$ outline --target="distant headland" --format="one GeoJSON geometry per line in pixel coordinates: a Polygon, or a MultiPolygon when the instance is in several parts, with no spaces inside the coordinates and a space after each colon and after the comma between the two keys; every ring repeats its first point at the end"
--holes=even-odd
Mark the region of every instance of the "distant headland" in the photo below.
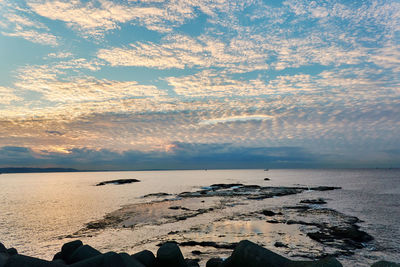
{"type": "Polygon", "coordinates": [[[85,170],[79,170],[71,168],[41,168],[21,167],[6,167],[4,168],[0,168],[0,174],[13,173],[41,173],[60,172],[80,172],[85,170]]]}

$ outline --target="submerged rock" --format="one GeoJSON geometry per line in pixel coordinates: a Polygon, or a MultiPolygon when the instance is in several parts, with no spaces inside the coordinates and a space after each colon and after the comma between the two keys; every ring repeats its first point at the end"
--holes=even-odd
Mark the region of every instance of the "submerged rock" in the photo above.
{"type": "Polygon", "coordinates": [[[325,204],[327,203],[323,198],[320,198],[316,199],[309,199],[301,200],[300,203],[311,204],[325,204]]]}
{"type": "Polygon", "coordinates": [[[96,186],[100,186],[108,184],[112,184],[119,185],[131,183],[138,182],[140,182],[140,180],[134,179],[118,179],[116,180],[104,181],[97,184],[96,185],[96,186]]]}
{"type": "Polygon", "coordinates": [[[371,267],[400,267],[400,264],[392,262],[384,261],[381,261],[377,262],[371,265],[371,267]]]}

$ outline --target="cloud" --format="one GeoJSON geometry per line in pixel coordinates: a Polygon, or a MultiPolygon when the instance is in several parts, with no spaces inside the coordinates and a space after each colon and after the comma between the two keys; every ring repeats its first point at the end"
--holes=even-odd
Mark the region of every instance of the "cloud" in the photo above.
{"type": "MultiPolygon", "coordinates": [[[[33,66],[24,68],[19,74],[18,81],[14,84],[19,89],[41,93],[44,99],[58,103],[93,101],[100,101],[133,97],[157,97],[166,94],[162,91],[158,90],[155,86],[149,85],[141,85],[135,81],[116,81],[104,79],[99,79],[89,76],[82,76],[62,78],[58,77],[63,74],[61,70],[51,68],[48,66],[45,65],[41,66],[33,66]]],[[[68,68],[65,64],[62,68],[68,68]]]]}
{"type": "Polygon", "coordinates": [[[273,116],[263,115],[245,115],[241,116],[237,116],[229,117],[218,118],[207,120],[202,121],[198,124],[203,125],[208,125],[221,123],[240,122],[252,121],[253,120],[257,121],[270,120],[274,118],[273,116]]]}
{"type": "Polygon", "coordinates": [[[20,37],[27,40],[32,42],[35,43],[46,45],[57,46],[58,44],[57,39],[54,35],[47,33],[41,33],[37,31],[33,30],[22,30],[24,31],[11,32],[13,33],[7,32],[1,32],[3,35],[11,37],[20,37]]]}
{"type": "Polygon", "coordinates": [[[23,99],[15,95],[15,94],[13,89],[5,87],[0,86],[0,96],[1,102],[0,104],[7,105],[11,104],[14,101],[20,101],[23,99]]]}
{"type": "Polygon", "coordinates": [[[186,5],[184,1],[180,1],[169,4],[167,3],[150,3],[132,2],[126,4],[103,0],[86,2],[82,2],[78,0],[70,1],[47,1],[29,1],[28,5],[38,14],[53,20],[59,20],[67,23],[68,26],[76,30],[85,37],[93,36],[97,38],[102,37],[106,32],[120,28],[120,24],[129,22],[147,27],[148,29],[161,32],[170,32],[172,28],[182,24],[186,20],[194,17],[193,9],[190,5],[186,5]]]}
{"type": "Polygon", "coordinates": [[[60,43],[57,37],[49,32],[49,28],[44,24],[38,21],[31,18],[29,10],[25,10],[20,8],[15,4],[5,3],[2,8],[6,11],[0,13],[0,17],[3,21],[0,26],[3,30],[0,33],[5,36],[14,37],[19,37],[34,43],[45,45],[56,46],[60,43]]]}

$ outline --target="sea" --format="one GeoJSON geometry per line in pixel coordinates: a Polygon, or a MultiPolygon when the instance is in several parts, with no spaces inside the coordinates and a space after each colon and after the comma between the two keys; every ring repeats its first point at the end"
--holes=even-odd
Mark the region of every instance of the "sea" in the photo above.
{"type": "MultiPolygon", "coordinates": [[[[328,200],[326,207],[361,219],[360,228],[374,237],[374,242],[362,249],[356,250],[354,255],[338,259],[346,266],[366,266],[378,260],[386,260],[400,262],[400,169],[275,169],[267,170],[252,169],[248,170],[201,170],[94,172],[48,173],[0,174],[0,242],[7,247],[15,247],[19,253],[51,260],[52,256],[59,251],[64,242],[72,241],[65,236],[76,232],[84,227],[86,223],[103,218],[107,214],[126,205],[150,201],[143,195],[162,192],[176,194],[186,191],[192,191],[217,183],[238,183],[267,186],[337,186],[343,188],[338,190],[310,193],[312,197],[322,197],[328,200]],[[98,182],[116,179],[130,179],[132,178],[141,180],[135,184],[96,186],[98,182]],[[263,179],[270,178],[269,182],[263,179]]],[[[140,239],[145,240],[146,233],[135,234],[135,228],[124,231],[131,231],[130,235],[114,230],[93,236],[86,236],[82,238],[84,242],[102,251],[120,251],[135,252],[135,248],[126,243],[140,243],[140,239]]],[[[268,200],[272,206],[285,205],[289,198],[298,199],[298,195],[268,200]]],[[[233,235],[231,227],[228,232],[221,228],[221,234],[228,238],[233,235]]],[[[253,234],[260,236],[259,229],[253,234]]],[[[265,244],[271,241],[265,238],[265,244]]]]}

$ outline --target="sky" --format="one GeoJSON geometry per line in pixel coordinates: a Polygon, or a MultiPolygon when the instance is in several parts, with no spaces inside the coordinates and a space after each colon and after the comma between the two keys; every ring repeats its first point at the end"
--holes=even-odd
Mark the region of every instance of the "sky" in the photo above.
{"type": "Polygon", "coordinates": [[[371,1],[245,0],[130,0],[122,1],[92,0],[0,0],[0,166],[69,167],[84,169],[127,169],[284,168],[400,167],[400,0],[371,1]]]}

